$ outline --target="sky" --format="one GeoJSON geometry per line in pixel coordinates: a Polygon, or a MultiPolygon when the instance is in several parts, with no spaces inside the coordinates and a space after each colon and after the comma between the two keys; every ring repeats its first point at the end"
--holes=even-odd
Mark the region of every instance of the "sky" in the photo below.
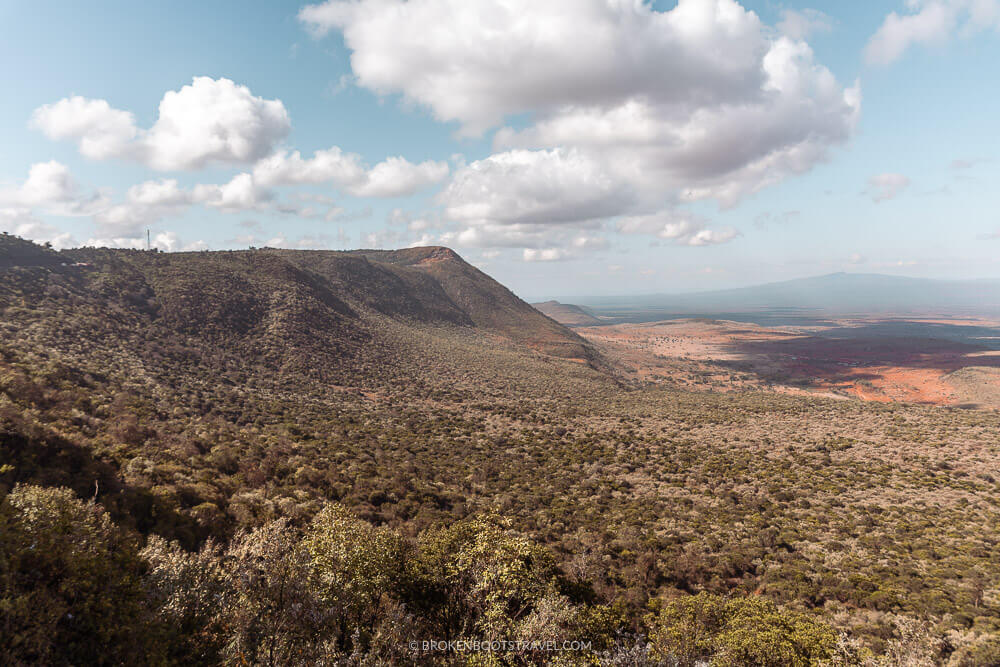
{"type": "Polygon", "coordinates": [[[842,271],[953,279],[1000,277],[1000,132],[1000,85],[1000,0],[899,0],[841,3],[710,0],[328,0],[324,2],[73,2],[0,0],[0,229],[60,248],[82,246],[145,247],[147,228],[155,246],[165,251],[264,247],[336,249],[447,245],[525,298],[662,293],[740,286],[842,271]]]}

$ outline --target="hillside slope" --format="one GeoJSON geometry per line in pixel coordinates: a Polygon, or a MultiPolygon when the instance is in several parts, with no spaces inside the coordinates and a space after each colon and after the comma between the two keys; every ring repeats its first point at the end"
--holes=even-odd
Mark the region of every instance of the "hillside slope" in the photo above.
{"type": "Polygon", "coordinates": [[[75,249],[58,253],[6,235],[0,242],[0,265],[8,299],[16,299],[14,292],[22,290],[53,307],[64,308],[69,328],[85,316],[102,319],[105,346],[119,336],[139,334],[145,327],[147,337],[191,336],[227,351],[265,357],[275,364],[300,363],[302,351],[320,354],[336,368],[371,360],[395,344],[386,335],[386,318],[396,327],[439,327],[458,335],[476,334],[559,357],[598,362],[598,357],[586,341],[529,306],[493,279],[463,261],[456,253],[444,248],[373,252],[300,251],[268,249],[229,252],[163,253],[101,249],[75,249]]]}
{"type": "Polygon", "coordinates": [[[453,303],[466,313],[475,326],[500,332],[506,337],[552,355],[589,361],[594,361],[593,351],[585,340],[552,319],[543,315],[499,283],[487,277],[484,273],[463,261],[450,249],[438,247],[423,247],[392,251],[358,251],[354,253],[373,261],[383,263],[404,275],[418,272],[432,277],[439,283],[453,303]]]}
{"type": "Polygon", "coordinates": [[[598,325],[602,323],[600,319],[591,314],[586,308],[572,304],[567,304],[553,300],[543,302],[530,304],[535,308],[547,316],[566,326],[587,326],[598,325]]]}

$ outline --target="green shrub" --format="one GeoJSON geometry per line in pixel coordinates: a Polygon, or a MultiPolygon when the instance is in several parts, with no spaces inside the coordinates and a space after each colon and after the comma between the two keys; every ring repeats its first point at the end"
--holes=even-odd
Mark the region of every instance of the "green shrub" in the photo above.
{"type": "Polygon", "coordinates": [[[683,666],[709,661],[714,665],[727,666],[757,665],[768,667],[816,665],[832,658],[837,638],[831,627],[800,614],[781,610],[771,601],[755,597],[727,599],[706,593],[696,595],[675,599],[665,604],[658,614],[649,618],[651,642],[654,654],[668,663],[683,666]]]}
{"type": "Polygon", "coordinates": [[[146,660],[153,647],[148,644],[150,619],[144,607],[144,593],[141,583],[144,562],[138,557],[136,540],[115,526],[98,504],[80,500],[68,489],[18,485],[0,504],[0,664],[77,664],[94,662],[125,663],[146,660]]]}

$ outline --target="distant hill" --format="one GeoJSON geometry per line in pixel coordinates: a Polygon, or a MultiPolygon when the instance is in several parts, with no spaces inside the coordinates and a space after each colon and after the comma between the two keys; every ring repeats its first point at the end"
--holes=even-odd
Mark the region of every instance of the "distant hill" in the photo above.
{"type": "Polygon", "coordinates": [[[569,326],[587,326],[600,324],[601,320],[594,316],[583,307],[571,304],[565,304],[555,300],[543,302],[530,304],[536,309],[547,316],[564,325],[569,326]]]}
{"type": "MultiPolygon", "coordinates": [[[[329,362],[325,368],[385,361],[401,354],[399,341],[409,338],[401,331],[409,327],[433,328],[446,336],[476,334],[553,356],[595,362],[597,355],[585,340],[543,315],[447,248],[438,247],[391,251],[320,251],[265,249],[238,251],[172,253],[85,248],[55,252],[10,235],[0,237],[0,303],[5,297],[43,312],[61,313],[66,331],[92,317],[108,337],[94,342],[104,347],[124,343],[136,336],[171,341],[177,336],[192,337],[231,353],[265,357],[272,363],[318,367],[316,354],[329,362]]],[[[85,340],[94,332],[84,331],[79,333],[85,340]]]]}
{"type": "Polygon", "coordinates": [[[1000,314],[1000,280],[952,281],[913,278],[874,274],[836,273],[817,277],[772,283],[751,287],[675,295],[655,295],[636,297],[587,298],[587,306],[598,315],[615,318],[620,321],[650,321],[673,315],[785,312],[790,315],[904,314],[980,315],[993,316],[1000,314]]]}

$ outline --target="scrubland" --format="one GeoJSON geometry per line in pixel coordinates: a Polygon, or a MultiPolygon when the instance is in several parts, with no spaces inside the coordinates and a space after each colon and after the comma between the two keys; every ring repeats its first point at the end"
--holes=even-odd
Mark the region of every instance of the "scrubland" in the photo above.
{"type": "Polygon", "coordinates": [[[83,250],[48,254],[19,246],[0,274],[0,605],[0,655],[4,662],[105,663],[288,664],[464,663],[697,664],[998,664],[1000,647],[1000,417],[994,412],[746,391],[718,391],[642,381],[621,369],[599,348],[509,302],[504,327],[489,319],[488,301],[506,298],[488,278],[459,267],[464,289],[452,291],[456,274],[407,256],[404,268],[351,254],[270,252],[168,254],[83,250]],[[436,639],[591,641],[585,652],[413,653],[409,640],[436,639]],[[378,273],[363,290],[350,276],[370,269],[378,273]],[[408,300],[408,289],[437,294],[434,302],[408,300]]]}

